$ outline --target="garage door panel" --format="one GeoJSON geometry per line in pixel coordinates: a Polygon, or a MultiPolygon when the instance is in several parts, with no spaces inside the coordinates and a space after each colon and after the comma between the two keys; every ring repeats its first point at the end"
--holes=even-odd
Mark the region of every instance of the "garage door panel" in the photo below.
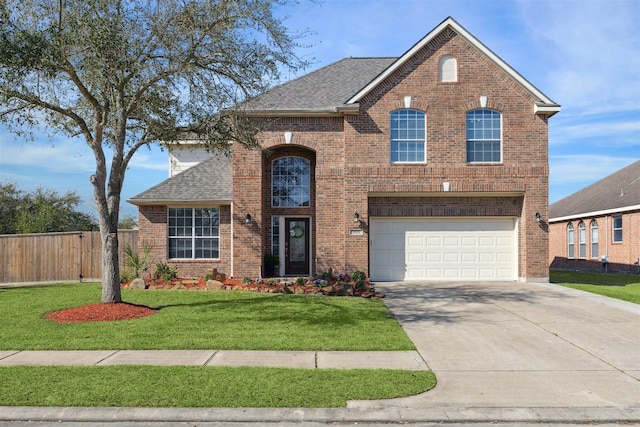
{"type": "Polygon", "coordinates": [[[515,222],[513,218],[372,218],[370,226],[371,246],[371,275],[373,280],[510,280],[515,280],[517,272],[516,255],[515,222]]]}

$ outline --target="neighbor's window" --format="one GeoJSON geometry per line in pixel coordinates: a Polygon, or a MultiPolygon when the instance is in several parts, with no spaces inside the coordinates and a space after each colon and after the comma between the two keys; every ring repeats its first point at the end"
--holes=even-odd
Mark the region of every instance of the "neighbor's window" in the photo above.
{"type": "Polygon", "coordinates": [[[567,232],[568,250],[568,254],[567,258],[574,258],[574,247],[575,243],[574,228],[573,224],[569,223],[567,227],[567,232]]]}
{"type": "Polygon", "coordinates": [[[412,109],[404,109],[395,111],[390,114],[390,145],[391,163],[422,163],[426,162],[426,116],[423,112],[412,109]]]}
{"type": "Polygon", "coordinates": [[[623,235],[622,230],[623,232],[622,217],[620,216],[618,217],[614,217],[613,220],[613,225],[612,229],[613,233],[613,242],[622,242],[623,240],[623,235]]]}
{"type": "Polygon", "coordinates": [[[466,134],[467,156],[467,162],[501,162],[501,113],[497,111],[488,109],[477,109],[466,113],[466,134]]]}
{"type": "Polygon", "coordinates": [[[579,258],[586,258],[586,228],[585,223],[581,221],[578,226],[579,230],[579,258]]]}
{"type": "Polygon", "coordinates": [[[439,61],[439,82],[457,82],[457,62],[455,58],[446,54],[445,56],[441,57],[439,61]]]}
{"type": "Polygon", "coordinates": [[[168,223],[169,247],[168,254],[170,259],[217,259],[220,257],[219,250],[219,208],[170,208],[168,223]]]}
{"type": "Polygon", "coordinates": [[[599,256],[598,241],[599,241],[598,230],[598,226],[597,221],[593,220],[590,225],[591,241],[591,257],[594,258],[598,258],[599,256]]]}
{"type": "Polygon", "coordinates": [[[273,161],[272,168],[272,207],[306,207],[310,206],[310,160],[298,157],[284,157],[273,161]]]}

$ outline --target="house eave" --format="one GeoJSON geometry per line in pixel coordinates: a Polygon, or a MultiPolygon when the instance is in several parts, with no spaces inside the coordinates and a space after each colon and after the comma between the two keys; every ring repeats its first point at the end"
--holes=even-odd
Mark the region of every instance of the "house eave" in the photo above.
{"type": "Polygon", "coordinates": [[[165,199],[128,199],[127,202],[136,206],[188,206],[192,207],[222,205],[230,205],[233,200],[223,199],[197,200],[187,200],[165,199]]]}
{"type": "Polygon", "coordinates": [[[550,117],[561,111],[561,106],[557,104],[542,104],[534,103],[534,113],[537,115],[550,117]]]}
{"type": "Polygon", "coordinates": [[[246,110],[239,113],[248,117],[332,117],[340,117],[346,115],[358,114],[359,110],[359,104],[355,104],[336,106],[335,107],[311,109],[278,109],[256,110],[246,110]]]}
{"type": "Polygon", "coordinates": [[[550,218],[549,221],[551,223],[555,222],[559,222],[578,219],[595,217],[607,215],[613,215],[626,212],[640,210],[640,205],[631,205],[633,206],[628,206],[610,209],[604,210],[594,211],[574,214],[558,217],[550,218]]]}

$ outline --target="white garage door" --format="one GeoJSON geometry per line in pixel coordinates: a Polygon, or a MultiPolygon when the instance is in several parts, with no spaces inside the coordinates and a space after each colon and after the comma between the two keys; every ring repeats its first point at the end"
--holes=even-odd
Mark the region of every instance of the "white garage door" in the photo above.
{"type": "Polygon", "coordinates": [[[410,280],[515,280],[517,272],[517,250],[514,218],[370,218],[370,268],[372,280],[383,281],[410,280]]]}

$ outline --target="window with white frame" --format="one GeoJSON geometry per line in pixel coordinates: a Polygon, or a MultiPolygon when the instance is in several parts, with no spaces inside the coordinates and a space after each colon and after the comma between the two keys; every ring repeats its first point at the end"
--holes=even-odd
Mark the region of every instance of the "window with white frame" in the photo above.
{"type": "Polygon", "coordinates": [[[501,113],[497,111],[483,108],[470,111],[466,113],[466,128],[467,162],[501,162],[502,149],[501,144],[501,113]]]}
{"type": "Polygon", "coordinates": [[[612,232],[613,242],[618,243],[622,242],[623,240],[623,229],[622,216],[617,216],[619,217],[613,217],[612,228],[612,232]]]}
{"type": "Polygon", "coordinates": [[[426,116],[424,112],[412,109],[403,109],[395,111],[390,114],[390,155],[391,163],[422,163],[426,162],[426,116]]]}
{"type": "Polygon", "coordinates": [[[585,223],[581,221],[578,226],[579,232],[579,258],[586,258],[586,228],[585,223]]]}
{"type": "Polygon", "coordinates": [[[273,161],[272,166],[272,207],[306,207],[310,206],[310,183],[311,169],[309,160],[301,157],[283,157],[273,161]]]}
{"type": "Polygon", "coordinates": [[[191,208],[182,207],[178,208],[169,208],[168,229],[168,259],[219,259],[219,223],[220,215],[219,208],[191,208]]]}
{"type": "Polygon", "coordinates": [[[272,240],[272,254],[279,255],[280,243],[280,216],[273,216],[272,219],[272,236],[271,234],[272,240]]]}
{"type": "Polygon", "coordinates": [[[591,258],[599,258],[599,250],[598,243],[599,245],[598,225],[596,220],[592,220],[590,225],[591,249],[591,258]]]}
{"type": "Polygon", "coordinates": [[[574,250],[575,246],[575,242],[574,227],[572,223],[569,223],[567,227],[567,237],[568,249],[567,258],[573,259],[575,255],[574,250]]]}

